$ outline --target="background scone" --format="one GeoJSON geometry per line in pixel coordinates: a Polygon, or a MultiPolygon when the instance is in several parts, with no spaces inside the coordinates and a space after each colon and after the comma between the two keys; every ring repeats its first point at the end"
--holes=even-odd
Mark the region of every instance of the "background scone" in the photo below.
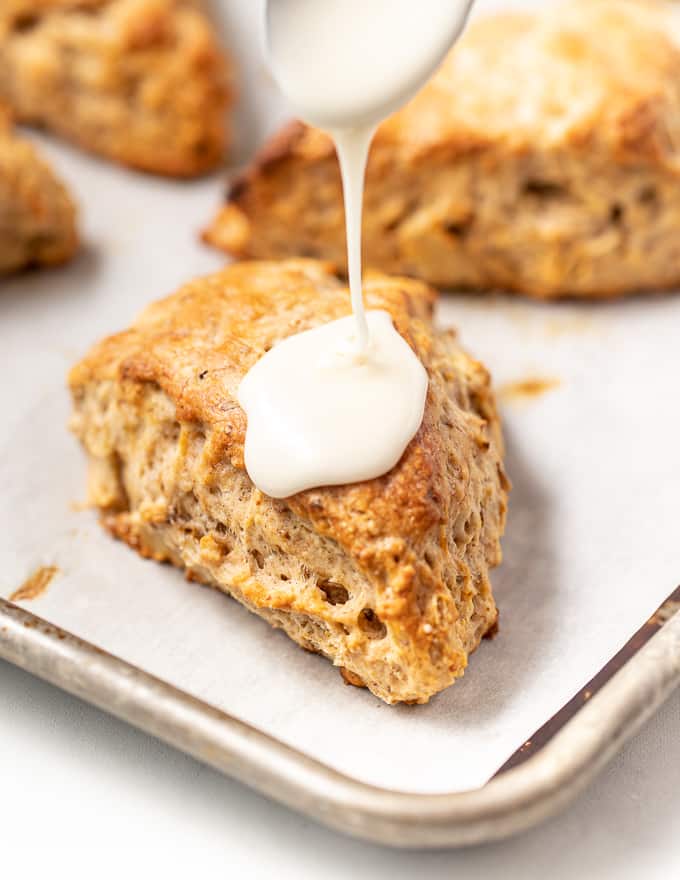
{"type": "MultiPolygon", "coordinates": [[[[547,3],[539,15],[503,14],[474,23],[430,84],[405,108],[379,127],[369,162],[364,213],[364,252],[368,264],[386,271],[420,277],[440,286],[518,291],[538,298],[616,296],[639,290],[676,286],[680,281],[677,244],[680,233],[680,51],[666,34],[668,6],[631,0],[574,0],[563,4],[547,3]]],[[[324,134],[296,123],[277,136],[232,186],[227,203],[205,235],[208,241],[236,255],[261,257],[320,256],[344,265],[345,247],[340,177],[331,142],[324,134]]]]}
{"type": "Polygon", "coordinates": [[[0,106],[0,274],[5,274],[32,266],[60,264],[70,259],[77,249],[76,209],[67,191],[46,162],[39,157],[32,145],[14,134],[9,117],[0,106]]]}
{"type": "Polygon", "coordinates": [[[230,99],[228,68],[209,21],[197,0],[5,0],[0,5],[0,97],[9,103],[21,121],[42,125],[88,149],[116,161],[151,172],[176,176],[192,176],[217,166],[224,156],[226,133],[225,111],[230,99]]]}
{"type": "Polygon", "coordinates": [[[324,263],[302,261],[240,263],[183,287],[177,294],[148,307],[131,329],[100,342],[69,375],[75,410],[72,426],[89,455],[89,497],[101,509],[104,526],[144,555],[185,567],[188,576],[226,591],[303,646],[328,656],[353,683],[363,683],[386,702],[424,702],[463,673],[468,655],[495,623],[497,614],[487,572],[500,561],[508,485],[502,467],[502,439],[487,372],[459,348],[454,332],[436,332],[430,324],[434,293],[419,282],[376,275],[365,279],[367,306],[386,309],[428,369],[430,384],[423,424],[396,467],[382,478],[352,485],[306,491],[283,500],[273,500],[255,489],[243,467],[245,416],[235,400],[238,383],[253,363],[281,338],[349,313],[349,293],[324,263]]]}

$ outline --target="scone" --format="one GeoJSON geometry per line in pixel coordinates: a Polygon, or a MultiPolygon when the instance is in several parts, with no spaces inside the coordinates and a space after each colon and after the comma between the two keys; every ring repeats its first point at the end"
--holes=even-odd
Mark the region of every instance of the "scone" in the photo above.
{"type": "Polygon", "coordinates": [[[225,150],[225,111],[230,99],[229,77],[226,63],[204,11],[196,0],[5,0],[0,5],[0,97],[10,103],[19,120],[44,126],[93,152],[146,171],[175,176],[194,176],[220,164],[225,150]]]}
{"type": "MultiPolygon", "coordinates": [[[[502,14],[474,23],[433,80],[411,103],[379,128],[369,161],[364,212],[364,252],[367,263],[384,271],[415,276],[445,288],[502,289],[545,299],[560,297],[613,297],[636,291],[671,287],[680,283],[680,50],[662,30],[667,24],[665,5],[635,0],[574,0],[562,4],[548,3],[540,14],[502,14]]],[[[209,242],[237,256],[273,258],[294,255],[324,257],[345,266],[345,239],[340,177],[332,145],[326,135],[295,122],[276,136],[231,187],[227,202],[205,235],[209,242]]]]}
{"type": "Polygon", "coordinates": [[[417,281],[373,275],[365,283],[367,306],[389,310],[396,326],[427,367],[430,383],[423,424],[396,467],[382,478],[356,484],[310,490],[278,501],[255,489],[243,466],[246,418],[235,397],[241,378],[266,350],[289,335],[349,313],[349,292],[324,263],[293,259],[286,262],[245,262],[189,284],[176,294],[147,308],[131,329],[100,342],[69,376],[75,411],[72,426],[89,456],[89,497],[101,511],[103,524],[141,554],[185,568],[187,576],[225,591],[304,647],[327,656],[353,684],[364,684],[385,702],[424,702],[463,674],[469,654],[497,621],[488,570],[500,562],[508,483],[503,471],[500,427],[486,370],[459,347],[455,333],[434,331],[431,321],[434,292],[417,281]]]}
{"type": "Polygon", "coordinates": [[[67,191],[46,162],[41,159],[31,145],[14,134],[8,115],[0,107],[0,274],[7,274],[26,267],[59,264],[68,261],[77,250],[76,209],[67,191]]]}

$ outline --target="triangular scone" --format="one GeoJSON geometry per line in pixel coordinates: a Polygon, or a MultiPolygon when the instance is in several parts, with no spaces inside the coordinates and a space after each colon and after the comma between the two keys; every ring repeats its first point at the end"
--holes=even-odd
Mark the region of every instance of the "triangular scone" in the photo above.
{"type": "Polygon", "coordinates": [[[0,97],[11,105],[18,119],[46,127],[87,149],[121,163],[151,172],[175,176],[194,176],[218,165],[224,156],[226,133],[225,111],[231,97],[226,63],[208,19],[197,0],[5,0],[0,5],[0,97]]]}
{"type": "MultiPolygon", "coordinates": [[[[665,5],[627,0],[574,0],[562,4],[548,3],[537,15],[503,14],[474,23],[433,80],[407,107],[379,127],[369,162],[364,213],[364,253],[368,264],[385,271],[416,276],[442,287],[500,288],[546,299],[561,296],[615,296],[639,290],[676,286],[680,283],[677,243],[680,236],[680,49],[660,30],[667,25],[665,5]]],[[[233,184],[226,204],[205,235],[210,242],[238,256],[277,258],[296,255],[326,258],[345,265],[345,235],[339,171],[330,139],[319,132],[295,123],[277,136],[233,184]]]]}
{"type": "Polygon", "coordinates": [[[5,274],[32,266],[60,264],[70,259],[77,249],[76,209],[64,186],[54,174],[48,164],[39,157],[32,145],[14,134],[9,120],[0,107],[0,274],[5,274]]]}
{"type": "Polygon", "coordinates": [[[365,280],[367,306],[386,309],[428,369],[430,383],[423,425],[396,467],[382,478],[352,485],[306,491],[284,500],[273,500],[254,488],[242,463],[246,418],[236,401],[237,385],[250,366],[281,338],[349,313],[349,293],[324,263],[303,261],[240,263],[183,287],[177,294],[148,307],[130,330],[101,341],[69,375],[75,410],[72,426],[89,455],[89,496],[102,511],[105,526],[144,555],[185,567],[189,577],[223,589],[306,648],[327,655],[353,683],[364,683],[385,702],[425,702],[463,673],[469,655],[497,620],[488,574],[501,558],[499,541],[505,521],[507,482],[502,468],[502,437],[486,370],[461,350],[452,331],[435,332],[430,319],[435,294],[419,282],[376,275],[365,280]]]}

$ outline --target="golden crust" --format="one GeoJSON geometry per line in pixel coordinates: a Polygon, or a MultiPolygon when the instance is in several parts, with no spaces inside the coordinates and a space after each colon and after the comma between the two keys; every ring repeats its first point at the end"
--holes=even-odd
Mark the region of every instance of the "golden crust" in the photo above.
{"type": "Polygon", "coordinates": [[[90,151],[149,172],[181,177],[199,174],[219,165],[223,158],[226,140],[225,110],[231,101],[230,70],[200,3],[187,0],[8,0],[0,8],[0,97],[9,102],[20,120],[45,126],[90,151]]]}
{"type": "MultiPolygon", "coordinates": [[[[637,290],[673,286],[680,281],[674,246],[680,229],[680,51],[667,35],[667,9],[661,4],[624,0],[571,0],[537,15],[503,14],[473,24],[429,85],[406,107],[379,127],[368,166],[364,223],[364,247],[368,263],[385,271],[421,277],[442,287],[501,288],[545,299],[560,296],[616,296],[637,290]]],[[[324,134],[296,123],[277,136],[233,185],[226,204],[205,234],[207,241],[236,255],[261,257],[320,256],[344,265],[344,221],[339,174],[331,143],[324,134]]]]}
{"type": "Polygon", "coordinates": [[[487,571],[499,562],[508,484],[502,470],[500,429],[486,371],[460,349],[452,332],[435,333],[430,322],[435,293],[418,282],[369,274],[365,287],[368,306],[386,309],[428,370],[430,386],[423,425],[395,468],[381,478],[352,485],[309,490],[278,502],[255,490],[244,471],[243,450],[246,419],[235,398],[241,377],[269,347],[288,335],[349,313],[349,294],[327,264],[300,260],[281,263],[241,263],[189,284],[173,296],[148,307],[131,329],[103,341],[71,371],[70,382],[75,404],[74,428],[90,456],[90,491],[93,502],[103,509],[106,527],[144,554],[183,566],[193,577],[224,589],[307,648],[323,653],[386,701],[425,701],[463,673],[468,655],[497,618],[487,571]]]}
{"type": "Polygon", "coordinates": [[[15,135],[7,111],[0,105],[0,274],[5,274],[29,267],[55,265],[68,261],[77,250],[76,209],[66,189],[46,162],[39,157],[32,145],[15,135]]]}

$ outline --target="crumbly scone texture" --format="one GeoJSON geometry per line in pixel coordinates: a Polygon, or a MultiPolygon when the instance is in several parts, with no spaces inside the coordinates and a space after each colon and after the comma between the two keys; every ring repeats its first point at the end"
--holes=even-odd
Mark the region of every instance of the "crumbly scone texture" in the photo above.
{"type": "Polygon", "coordinates": [[[145,556],[182,566],[189,577],[225,591],[306,648],[329,657],[351,683],[364,684],[385,702],[424,702],[463,674],[469,654],[497,621],[488,570],[500,562],[508,484],[503,470],[500,428],[487,371],[460,348],[454,332],[436,332],[431,325],[434,292],[418,281],[373,275],[365,279],[367,306],[389,310],[399,331],[426,365],[430,382],[423,424],[396,467],[383,477],[362,483],[306,491],[278,501],[255,489],[244,468],[245,416],[236,399],[238,382],[262,354],[284,337],[349,313],[349,293],[327,264],[306,260],[233,264],[219,273],[188,284],[173,296],[148,307],[131,329],[100,342],[69,374],[75,412],[71,424],[89,456],[89,495],[107,528],[145,556]]]}
{"type": "Polygon", "coordinates": [[[230,72],[211,25],[198,0],[4,0],[0,5],[0,97],[10,104],[19,120],[44,126],[88,150],[118,162],[150,172],[181,177],[200,174],[221,164],[227,139],[225,111],[231,99],[230,72]]]}
{"type": "Polygon", "coordinates": [[[33,146],[15,134],[8,116],[0,106],[0,274],[8,274],[28,267],[53,265],[66,262],[73,256],[78,246],[75,206],[62,182],[57,178],[48,164],[40,158],[33,146]]]}
{"type": "MultiPolygon", "coordinates": [[[[387,272],[417,276],[441,287],[513,291],[544,299],[559,297],[614,297],[632,292],[676,286],[680,280],[677,243],[680,232],[680,52],[667,33],[667,5],[639,0],[570,0],[559,5],[550,2],[538,15],[504,13],[474,23],[431,82],[413,101],[378,129],[368,165],[364,217],[364,253],[368,264],[387,272]]],[[[344,218],[339,171],[331,142],[326,135],[295,122],[277,135],[233,184],[226,203],[204,236],[209,242],[235,255],[270,258],[294,255],[323,257],[345,266],[344,218]]]]}

